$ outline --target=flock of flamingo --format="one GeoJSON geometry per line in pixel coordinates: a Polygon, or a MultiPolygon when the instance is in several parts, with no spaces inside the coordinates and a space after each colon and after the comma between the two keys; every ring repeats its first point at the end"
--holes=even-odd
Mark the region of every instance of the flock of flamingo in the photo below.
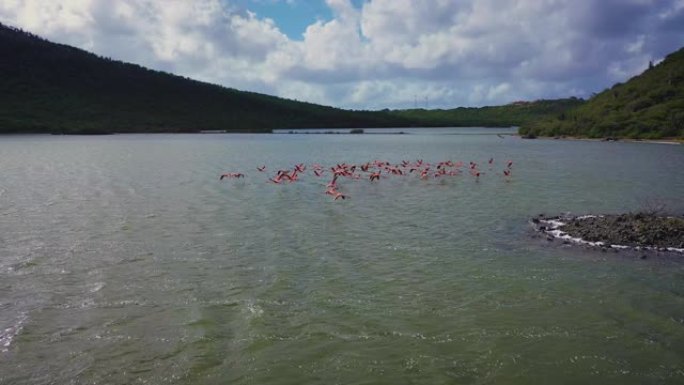
{"type": "MultiPolygon", "coordinates": [[[[367,179],[371,182],[377,182],[384,178],[395,177],[404,177],[414,175],[423,180],[427,180],[431,178],[450,177],[462,175],[469,175],[478,181],[481,176],[485,174],[477,163],[470,161],[467,165],[463,162],[454,162],[450,160],[430,163],[420,159],[414,162],[404,160],[398,164],[377,160],[358,165],[343,163],[330,167],[325,167],[319,164],[313,164],[309,167],[302,163],[296,165],[291,169],[277,170],[273,176],[268,178],[268,182],[273,184],[292,183],[298,181],[301,175],[305,175],[308,169],[314,176],[319,178],[331,176],[331,180],[326,184],[325,194],[331,196],[335,200],[349,198],[339,190],[338,179],[343,178],[354,180],[367,179]]],[[[505,167],[500,175],[508,182],[512,174],[513,161],[509,160],[505,162],[505,167]]],[[[220,175],[219,180],[246,178],[245,174],[241,172],[227,172],[220,175]]],[[[492,170],[495,165],[494,157],[487,161],[488,172],[492,170]]],[[[265,165],[256,167],[257,172],[268,173],[267,169],[265,165]]]]}

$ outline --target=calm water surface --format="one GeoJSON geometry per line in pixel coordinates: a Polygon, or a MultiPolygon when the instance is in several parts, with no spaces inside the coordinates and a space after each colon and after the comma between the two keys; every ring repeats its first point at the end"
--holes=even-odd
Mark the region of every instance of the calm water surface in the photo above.
{"type": "Polygon", "coordinates": [[[11,136],[0,138],[0,384],[588,384],[684,384],[684,263],[654,254],[644,261],[637,256],[563,247],[534,236],[527,222],[535,214],[624,212],[662,201],[675,213],[684,213],[684,147],[671,145],[540,140],[527,141],[470,129],[467,135],[444,135],[445,130],[406,135],[121,135],[102,137],[11,136]],[[306,172],[296,184],[273,185],[255,167],[265,165],[272,171],[299,163],[329,165],[379,160],[474,161],[483,164],[492,156],[496,162],[477,183],[470,175],[422,181],[414,177],[392,177],[373,184],[366,180],[342,180],[339,186],[351,199],[334,201],[323,193],[327,181],[306,172]],[[242,170],[247,178],[218,182],[219,173],[242,170]],[[513,160],[513,175],[508,183],[499,175],[505,160],[513,160]]]}

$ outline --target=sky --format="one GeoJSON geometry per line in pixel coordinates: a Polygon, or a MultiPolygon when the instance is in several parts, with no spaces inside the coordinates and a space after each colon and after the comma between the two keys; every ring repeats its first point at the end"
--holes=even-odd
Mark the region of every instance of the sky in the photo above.
{"type": "Polygon", "coordinates": [[[684,46],[684,0],[0,0],[0,21],[60,43],[72,45],[106,57],[233,88],[349,109],[448,108],[506,104],[516,101],[578,96],[584,98],[644,71],[650,61],[659,62],[664,56],[684,46]]]}

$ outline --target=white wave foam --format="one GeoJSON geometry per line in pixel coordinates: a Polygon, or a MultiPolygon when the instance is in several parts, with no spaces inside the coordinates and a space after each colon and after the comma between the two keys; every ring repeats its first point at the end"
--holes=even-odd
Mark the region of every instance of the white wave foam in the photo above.
{"type": "Polygon", "coordinates": [[[5,330],[0,330],[0,352],[7,352],[13,340],[21,331],[25,322],[29,318],[24,314],[22,314],[14,325],[4,329],[5,330]]]}
{"type": "Polygon", "coordinates": [[[261,317],[259,316],[263,315],[264,311],[260,306],[250,302],[250,303],[247,304],[247,309],[251,315],[252,316],[256,318],[261,317]]]}
{"type": "Polygon", "coordinates": [[[90,285],[89,286],[88,290],[90,293],[94,293],[100,291],[105,285],[105,283],[103,282],[96,282],[90,285]]]}
{"type": "Polygon", "coordinates": [[[574,219],[579,220],[581,220],[595,218],[599,218],[604,216],[588,215],[582,215],[584,216],[579,216],[574,219]]]}
{"type": "MultiPolygon", "coordinates": [[[[631,246],[615,244],[606,245],[605,242],[598,241],[596,242],[588,241],[578,237],[573,237],[559,228],[566,225],[567,223],[560,220],[562,218],[550,218],[546,219],[539,219],[539,223],[546,229],[540,230],[554,238],[574,243],[596,247],[607,247],[624,250],[627,249],[640,250],[661,251],[665,250],[671,252],[684,253],[684,248],[665,247],[667,248],[648,246],[631,246]]],[[[601,217],[603,216],[587,215],[574,218],[578,220],[601,217]]]]}

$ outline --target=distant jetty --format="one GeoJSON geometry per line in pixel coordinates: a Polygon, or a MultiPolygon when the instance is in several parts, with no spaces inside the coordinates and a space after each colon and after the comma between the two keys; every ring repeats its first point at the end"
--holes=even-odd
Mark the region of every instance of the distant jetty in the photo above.
{"type": "Polygon", "coordinates": [[[51,132],[51,135],[86,135],[90,136],[97,135],[112,135],[115,133],[114,132],[98,130],[77,130],[75,131],[59,131],[51,132]]]}
{"type": "Polygon", "coordinates": [[[318,135],[322,134],[335,135],[341,134],[345,135],[349,134],[356,135],[360,134],[373,135],[403,135],[408,133],[402,130],[395,130],[392,128],[374,128],[372,127],[368,130],[358,128],[336,129],[317,129],[313,128],[291,129],[275,129],[270,132],[276,134],[314,134],[318,135]]]}
{"type": "Polygon", "coordinates": [[[684,216],[665,216],[652,213],[629,213],[627,214],[601,215],[584,215],[580,216],[564,215],[552,217],[541,215],[530,220],[537,231],[545,235],[549,241],[559,240],[564,243],[599,248],[604,251],[609,249],[616,250],[656,251],[680,253],[684,254],[684,216]]]}
{"type": "Polygon", "coordinates": [[[353,134],[363,133],[363,129],[362,132],[351,132],[351,130],[332,130],[310,129],[300,129],[298,130],[288,130],[285,132],[282,130],[273,130],[272,133],[279,134],[284,134],[282,133],[291,134],[326,134],[330,135],[335,134],[350,134],[355,133],[353,134]]]}

